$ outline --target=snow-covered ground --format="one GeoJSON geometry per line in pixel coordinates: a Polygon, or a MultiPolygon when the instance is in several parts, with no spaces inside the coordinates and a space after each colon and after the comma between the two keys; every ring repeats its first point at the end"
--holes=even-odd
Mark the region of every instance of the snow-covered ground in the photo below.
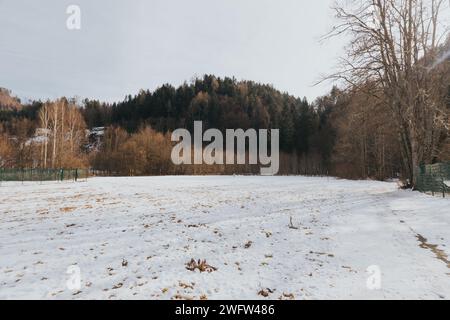
{"type": "Polygon", "coordinates": [[[450,299],[450,200],[397,189],[396,183],[388,183],[300,177],[147,177],[143,178],[93,178],[86,182],[44,183],[5,183],[0,186],[0,299],[55,299],[319,299],[323,298],[350,299],[403,298],[422,299],[450,299]],[[192,259],[206,259],[207,264],[218,269],[211,272],[189,271],[185,265],[192,259]],[[76,283],[79,270],[81,282],[76,283]]]}

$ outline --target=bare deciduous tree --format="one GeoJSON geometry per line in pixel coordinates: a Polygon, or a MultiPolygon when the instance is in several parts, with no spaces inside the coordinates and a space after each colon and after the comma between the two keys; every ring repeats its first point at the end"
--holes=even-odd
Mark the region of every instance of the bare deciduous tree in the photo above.
{"type": "Polygon", "coordinates": [[[0,132],[0,168],[6,167],[10,166],[11,162],[12,154],[13,152],[12,147],[9,140],[11,138],[5,133],[0,132]]]}
{"type": "Polygon", "coordinates": [[[385,105],[394,121],[401,148],[404,170],[412,187],[416,182],[416,171],[420,163],[430,163],[438,153],[437,146],[439,138],[443,130],[448,130],[448,117],[445,102],[437,91],[438,72],[434,69],[440,46],[448,29],[441,24],[440,15],[444,0],[350,0],[345,6],[337,3],[334,9],[340,23],[328,36],[334,36],[344,34],[352,36],[347,49],[347,56],[342,59],[341,70],[330,77],[342,79],[352,87],[368,88],[367,83],[371,84],[373,89],[366,92],[385,105]]]}
{"type": "Polygon", "coordinates": [[[52,133],[52,154],[51,163],[52,169],[56,167],[57,145],[59,126],[59,112],[61,101],[59,100],[49,105],[50,111],[50,126],[52,133]]]}
{"type": "Polygon", "coordinates": [[[59,166],[79,166],[82,161],[80,158],[80,149],[86,137],[86,125],[78,107],[73,103],[69,103],[66,99],[62,98],[53,102],[48,102],[39,110],[39,116],[42,132],[45,136],[44,141],[41,147],[42,159],[43,159],[42,166],[47,168],[48,150],[47,146],[50,140],[52,146],[51,155],[51,167],[55,168],[59,166]]]}
{"type": "Polygon", "coordinates": [[[43,130],[44,138],[44,140],[41,146],[41,152],[42,166],[43,168],[47,168],[48,145],[49,136],[48,133],[49,124],[50,120],[49,107],[49,103],[45,103],[39,111],[39,115],[40,125],[43,130]]]}

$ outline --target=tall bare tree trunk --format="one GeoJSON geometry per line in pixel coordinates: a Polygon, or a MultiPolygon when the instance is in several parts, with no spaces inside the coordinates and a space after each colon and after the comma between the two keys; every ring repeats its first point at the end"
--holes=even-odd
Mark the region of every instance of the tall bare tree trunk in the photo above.
{"type": "Polygon", "coordinates": [[[49,103],[46,103],[39,111],[39,113],[40,125],[42,129],[45,136],[44,138],[44,142],[42,146],[42,167],[45,168],[47,167],[48,147],[48,142],[49,136],[48,132],[49,128],[49,103]]]}
{"type": "Polygon", "coordinates": [[[58,132],[58,108],[59,102],[56,102],[53,106],[53,132],[53,140],[52,159],[52,168],[55,168],[56,163],[56,159],[58,132]]]}

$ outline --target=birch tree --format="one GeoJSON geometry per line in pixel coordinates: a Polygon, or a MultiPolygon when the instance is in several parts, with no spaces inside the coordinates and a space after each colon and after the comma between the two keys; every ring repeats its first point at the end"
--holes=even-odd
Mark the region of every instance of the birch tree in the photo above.
{"type": "Polygon", "coordinates": [[[48,147],[49,137],[48,133],[50,120],[49,107],[49,103],[45,103],[39,111],[39,116],[40,126],[43,130],[44,136],[44,141],[42,145],[41,146],[41,154],[42,166],[43,168],[47,168],[48,147]]]}
{"type": "Polygon", "coordinates": [[[60,125],[59,122],[60,121],[59,116],[59,112],[61,101],[57,101],[49,105],[50,109],[50,126],[52,133],[52,149],[51,168],[55,168],[56,165],[57,149],[58,134],[60,125]]]}

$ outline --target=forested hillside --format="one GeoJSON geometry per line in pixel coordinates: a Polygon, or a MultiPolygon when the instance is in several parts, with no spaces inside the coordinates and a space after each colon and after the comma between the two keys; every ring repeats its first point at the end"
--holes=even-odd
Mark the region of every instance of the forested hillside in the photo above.
{"type": "Polygon", "coordinates": [[[145,127],[149,127],[158,132],[165,134],[179,128],[185,128],[192,131],[194,121],[199,120],[203,121],[204,130],[209,128],[226,129],[248,128],[261,129],[277,128],[281,129],[280,147],[284,154],[284,169],[285,173],[316,172],[325,172],[330,156],[334,138],[332,129],[329,125],[328,119],[332,106],[324,104],[320,106],[311,105],[306,99],[299,99],[278,91],[270,86],[247,81],[239,81],[229,78],[222,79],[208,75],[176,88],[167,84],[152,92],[143,90],[135,96],[129,96],[120,104],[106,105],[96,101],[85,101],[82,111],[89,127],[119,127],[132,134],[138,132],[145,127]]]}
{"type": "MultiPolygon", "coordinates": [[[[300,99],[278,91],[271,86],[228,78],[221,79],[210,75],[200,78],[176,88],[170,85],[164,85],[154,91],[142,91],[134,96],[129,96],[120,103],[109,104],[93,100],[84,100],[81,104],[64,98],[57,101],[44,103],[38,102],[23,106],[20,112],[10,110],[2,114],[3,135],[8,134],[21,141],[30,150],[25,153],[29,156],[9,156],[10,164],[15,162],[20,166],[71,166],[70,162],[61,160],[61,154],[67,152],[64,143],[71,143],[65,131],[74,123],[66,116],[70,110],[77,110],[82,116],[83,124],[78,127],[90,129],[104,127],[100,143],[92,148],[96,141],[89,141],[89,136],[78,139],[77,144],[80,148],[77,156],[82,162],[97,169],[120,174],[149,174],[172,173],[168,168],[170,160],[170,132],[179,128],[192,129],[194,121],[199,120],[203,121],[204,129],[217,128],[221,130],[243,128],[265,129],[276,128],[281,130],[280,145],[282,152],[282,173],[304,173],[325,174],[328,170],[334,139],[334,131],[329,122],[334,101],[324,101],[316,105],[310,103],[305,99],[300,99]],[[162,155],[141,159],[135,155],[144,150],[151,155],[153,150],[160,152],[164,144],[166,152],[162,155]],[[30,139],[37,132],[41,133],[41,139],[30,139]],[[130,161],[122,161],[127,154],[130,161]],[[145,136],[151,137],[150,141],[145,141],[145,136]],[[32,151],[34,142],[34,149],[44,149],[37,151],[32,151]]],[[[226,173],[226,168],[197,168],[191,170],[184,168],[181,173],[226,173]]],[[[227,169],[234,172],[252,172],[251,168],[236,167],[227,169]]],[[[180,169],[176,167],[176,172],[180,174],[180,169]]]]}
{"type": "MultiPolygon", "coordinates": [[[[280,129],[280,174],[327,174],[353,178],[364,178],[369,177],[379,179],[401,176],[403,171],[395,125],[385,108],[362,89],[342,91],[335,87],[329,94],[311,102],[283,93],[270,86],[248,81],[238,81],[232,78],[219,78],[212,75],[206,75],[176,88],[170,85],[164,85],[153,91],[143,90],[134,96],[128,96],[121,102],[110,104],[95,100],[78,101],[65,98],[45,102],[37,101],[14,108],[3,108],[0,114],[0,167],[87,167],[114,175],[203,174],[257,173],[260,167],[223,165],[207,166],[175,166],[171,163],[170,154],[173,143],[169,140],[172,130],[184,127],[192,132],[194,120],[203,120],[204,129],[217,128],[221,130],[242,128],[267,129],[273,128],[280,129]]],[[[448,135],[443,130],[439,136],[439,151],[431,161],[448,160],[448,135]]],[[[449,109],[450,87],[442,95],[449,109]]]]}
{"type": "Polygon", "coordinates": [[[17,110],[21,108],[21,105],[20,100],[12,96],[10,91],[6,89],[2,88],[0,88],[0,112],[4,111],[5,110],[17,110]]]}

